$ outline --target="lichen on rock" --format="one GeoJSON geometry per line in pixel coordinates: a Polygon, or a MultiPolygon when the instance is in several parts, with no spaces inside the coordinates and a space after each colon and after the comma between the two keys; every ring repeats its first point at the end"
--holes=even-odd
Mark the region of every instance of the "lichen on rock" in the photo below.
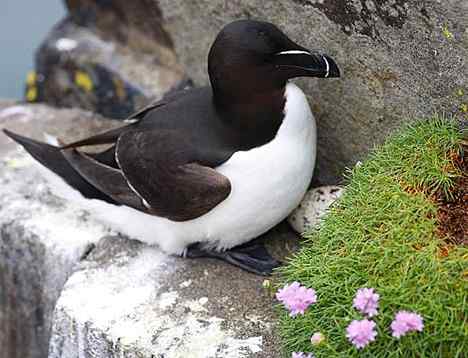
{"type": "Polygon", "coordinates": [[[105,2],[75,1],[66,1],[70,15],[54,27],[36,53],[36,69],[33,77],[27,77],[25,96],[29,102],[43,102],[62,107],[78,107],[95,111],[111,118],[125,118],[130,114],[153,100],[159,99],[169,91],[187,83],[187,78],[177,62],[170,38],[161,25],[161,16],[155,3],[151,1],[134,6],[122,1],[105,2]]]}

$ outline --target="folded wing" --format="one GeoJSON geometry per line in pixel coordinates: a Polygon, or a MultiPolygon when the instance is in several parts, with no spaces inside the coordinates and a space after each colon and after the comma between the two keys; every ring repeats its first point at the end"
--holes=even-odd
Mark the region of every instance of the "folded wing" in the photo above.
{"type": "Polygon", "coordinates": [[[208,212],[228,197],[231,190],[231,184],[227,178],[212,168],[198,164],[202,161],[196,150],[187,139],[182,137],[172,130],[157,130],[159,131],[127,132],[120,136],[116,148],[116,156],[117,162],[125,178],[136,193],[144,200],[144,204],[152,214],[176,221],[184,221],[194,219],[208,212]]]}
{"type": "Polygon", "coordinates": [[[69,149],[62,151],[64,157],[73,168],[89,183],[94,187],[107,196],[113,199],[117,203],[128,206],[141,211],[149,213],[142,200],[131,188],[123,175],[122,171],[106,165],[94,159],[86,154],[73,149],[69,149]]]}

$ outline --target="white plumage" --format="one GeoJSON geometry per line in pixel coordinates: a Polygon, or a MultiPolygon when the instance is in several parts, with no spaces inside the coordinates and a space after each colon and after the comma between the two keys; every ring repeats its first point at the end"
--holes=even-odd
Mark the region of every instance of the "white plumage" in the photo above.
{"type": "Polygon", "coordinates": [[[296,85],[288,82],[285,93],[286,101],[284,119],[275,138],[265,145],[246,151],[237,152],[227,161],[215,169],[230,179],[232,187],[229,197],[205,215],[189,221],[177,222],[149,215],[125,206],[117,206],[93,199],[86,199],[77,191],[68,186],[61,178],[43,167],[47,172],[47,177],[52,184],[51,189],[57,195],[76,202],[112,229],[149,244],[158,244],[166,253],[182,255],[189,244],[201,241],[211,248],[222,250],[244,243],[264,233],[285,218],[299,203],[305,193],[312,176],[316,154],[316,125],[305,95],[296,85]]]}

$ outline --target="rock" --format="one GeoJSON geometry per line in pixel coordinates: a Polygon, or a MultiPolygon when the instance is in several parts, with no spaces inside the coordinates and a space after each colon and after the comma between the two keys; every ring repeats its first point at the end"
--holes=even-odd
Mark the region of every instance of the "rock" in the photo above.
{"type": "MultiPolygon", "coordinates": [[[[207,259],[187,260],[167,256],[155,248],[115,235],[82,209],[53,195],[41,177],[34,161],[5,136],[0,133],[0,288],[0,347],[0,358],[31,358],[50,357],[191,357],[280,357],[280,346],[274,332],[275,318],[271,294],[261,286],[264,278],[249,274],[224,263],[207,259]]],[[[15,105],[3,109],[0,103],[0,128],[5,127],[40,140],[44,131],[68,141],[80,138],[90,133],[114,127],[120,123],[85,111],[53,108],[43,105],[15,105]]],[[[281,259],[297,247],[297,236],[283,223],[269,233],[269,251],[281,259]]]]}
{"type": "Polygon", "coordinates": [[[53,309],[62,287],[75,264],[99,238],[107,233],[107,229],[87,218],[85,213],[68,207],[64,207],[63,203],[52,198],[42,180],[38,178],[37,171],[30,168],[32,164],[29,158],[21,157],[11,157],[0,164],[1,173],[0,180],[0,237],[0,315],[1,329],[0,333],[1,357],[9,358],[30,357],[44,358],[47,354],[53,309]],[[8,170],[4,166],[16,168],[8,170]]]}
{"type": "MultiPolygon", "coordinates": [[[[87,216],[85,212],[52,196],[47,188],[31,158],[17,148],[7,137],[0,133],[0,325],[0,358],[42,358],[47,356],[53,309],[62,287],[76,264],[95,242],[108,233],[107,229],[87,216]]],[[[74,110],[54,110],[42,105],[16,105],[6,107],[0,104],[0,128],[5,127],[39,138],[42,134],[39,128],[55,134],[62,133],[79,136],[85,133],[84,126],[104,129],[106,124],[113,127],[115,121],[109,122],[85,112],[74,110]]]]}
{"type": "Polygon", "coordinates": [[[296,232],[303,233],[319,224],[321,220],[327,212],[329,208],[343,193],[343,188],[338,186],[324,186],[309,190],[306,194],[298,207],[289,215],[288,220],[289,223],[296,232]]]}
{"type": "Polygon", "coordinates": [[[83,1],[68,0],[67,5],[70,16],[56,25],[37,51],[35,63],[36,71],[28,76],[26,87],[26,99],[31,102],[42,102],[61,107],[78,107],[97,112],[112,118],[124,118],[149,102],[160,98],[169,91],[190,85],[182,69],[177,63],[170,38],[161,26],[158,8],[151,1],[151,6],[145,1],[135,4],[122,1],[83,1]]]}
{"type": "MultiPolygon", "coordinates": [[[[75,109],[56,109],[46,105],[36,104],[18,104],[12,106],[8,106],[2,109],[0,106],[0,128],[5,128],[10,129],[24,135],[40,140],[44,140],[45,133],[58,137],[66,142],[117,127],[122,126],[122,122],[115,120],[110,120],[91,112],[75,109]]],[[[19,147],[0,132],[0,156],[10,151],[19,147]]]]}
{"type": "Polygon", "coordinates": [[[438,111],[466,116],[462,111],[464,103],[468,105],[468,48],[466,39],[468,19],[468,2],[464,0],[441,1],[437,0],[417,1],[401,0],[368,1],[314,0],[289,0],[280,2],[255,0],[238,1],[206,0],[201,1],[159,0],[158,4],[162,11],[165,27],[172,36],[178,58],[198,85],[207,84],[206,61],[208,50],[214,38],[223,25],[235,19],[250,18],[267,20],[276,24],[298,43],[312,49],[322,49],[335,58],[343,73],[342,79],[330,80],[301,79],[299,84],[307,94],[318,122],[319,145],[316,177],[321,184],[338,183],[345,166],[350,167],[403,122],[438,111]],[[460,88],[464,91],[464,95],[456,95],[460,88]]]}
{"type": "Polygon", "coordinates": [[[159,7],[155,4],[153,0],[140,0],[137,4],[129,2],[125,0],[64,0],[65,5],[68,9],[70,18],[78,25],[91,28],[99,34],[104,37],[128,44],[132,49],[139,50],[143,50],[150,54],[154,51],[159,52],[162,45],[169,50],[173,45],[170,37],[164,28],[161,19],[161,13],[159,7]]]}
{"type": "Polygon", "coordinates": [[[206,261],[192,261],[166,256],[158,250],[130,240],[108,237],[100,241],[95,248],[68,280],[57,303],[54,319],[49,358],[71,357],[80,351],[80,356],[106,358],[116,357],[227,358],[256,357],[281,357],[272,334],[273,324],[271,318],[273,314],[271,298],[261,284],[264,279],[221,265],[215,265],[206,261]]]}

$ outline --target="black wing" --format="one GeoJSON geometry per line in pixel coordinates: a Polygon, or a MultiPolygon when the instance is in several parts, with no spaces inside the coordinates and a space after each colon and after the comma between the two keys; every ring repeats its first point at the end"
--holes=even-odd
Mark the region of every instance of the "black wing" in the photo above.
{"type": "Polygon", "coordinates": [[[130,186],[143,198],[146,206],[152,214],[176,221],[182,221],[194,219],[208,212],[228,197],[231,190],[231,184],[227,178],[213,169],[203,165],[195,148],[183,137],[172,130],[160,130],[140,132],[134,131],[125,133],[120,136],[116,148],[116,156],[117,162],[130,186]]]}
{"type": "Polygon", "coordinates": [[[116,200],[105,194],[84,178],[74,168],[65,157],[63,153],[67,151],[62,151],[57,147],[28,138],[19,135],[4,129],[5,134],[18,143],[40,163],[61,177],[72,187],[79,191],[84,197],[91,199],[99,199],[114,204],[118,204],[116,200]]]}
{"type": "Polygon", "coordinates": [[[119,170],[99,162],[86,154],[73,149],[62,150],[63,156],[72,167],[90,184],[104,194],[120,204],[126,205],[138,210],[149,213],[142,200],[128,184],[121,170],[119,170]]]}

